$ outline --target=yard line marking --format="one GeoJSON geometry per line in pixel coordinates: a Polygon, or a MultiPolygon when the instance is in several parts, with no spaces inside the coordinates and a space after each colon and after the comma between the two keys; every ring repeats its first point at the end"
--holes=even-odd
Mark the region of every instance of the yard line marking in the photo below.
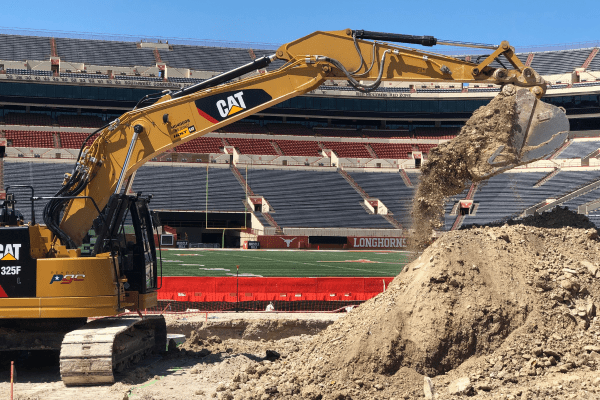
{"type": "MultiPolygon", "coordinates": [[[[358,271],[362,271],[372,273],[376,273],[388,276],[390,272],[382,272],[370,270],[355,268],[351,268],[333,265],[325,264],[303,263],[307,265],[312,265],[320,268],[324,265],[331,267],[345,270],[358,271]]],[[[275,261],[276,262],[287,263],[300,264],[296,261],[286,260],[278,260],[259,257],[240,256],[244,258],[249,258],[261,260],[275,261]]]]}
{"type": "Polygon", "coordinates": [[[199,270],[214,271],[231,271],[230,269],[220,268],[199,268],[199,270]]]}

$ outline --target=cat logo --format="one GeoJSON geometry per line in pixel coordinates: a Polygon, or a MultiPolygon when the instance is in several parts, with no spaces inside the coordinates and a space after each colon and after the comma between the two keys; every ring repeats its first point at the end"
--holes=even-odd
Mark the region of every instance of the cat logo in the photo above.
{"type": "Polygon", "coordinates": [[[243,90],[232,95],[227,97],[227,100],[221,100],[217,101],[216,105],[220,114],[222,118],[225,118],[243,110],[247,108],[246,107],[243,97],[243,90]]]}
{"type": "Polygon", "coordinates": [[[261,89],[246,89],[242,91],[228,91],[203,98],[195,101],[196,108],[200,116],[211,123],[215,124],[229,118],[234,117],[244,111],[250,110],[256,107],[266,105],[264,104],[273,99],[268,93],[261,89]]]}
{"type": "Polygon", "coordinates": [[[14,261],[19,260],[21,244],[8,244],[4,245],[0,244],[0,261],[14,261]]]}

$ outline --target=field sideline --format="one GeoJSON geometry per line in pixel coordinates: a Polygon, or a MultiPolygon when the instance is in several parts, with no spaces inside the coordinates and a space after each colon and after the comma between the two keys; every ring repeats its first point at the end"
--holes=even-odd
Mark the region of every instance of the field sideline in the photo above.
{"type": "Polygon", "coordinates": [[[376,251],[298,250],[256,250],[218,249],[163,249],[162,253],[163,267],[163,276],[200,276],[223,277],[236,275],[236,266],[239,265],[239,276],[278,277],[385,277],[396,276],[409,261],[409,253],[402,251],[390,251],[386,250],[376,251]]]}

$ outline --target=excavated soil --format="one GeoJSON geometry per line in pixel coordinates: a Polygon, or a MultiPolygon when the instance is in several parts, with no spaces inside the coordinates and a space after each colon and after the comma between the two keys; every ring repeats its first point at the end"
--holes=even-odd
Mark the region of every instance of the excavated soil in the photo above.
{"type": "MultiPolygon", "coordinates": [[[[534,389],[553,376],[578,371],[578,382],[587,373],[596,374],[600,365],[600,324],[596,316],[596,308],[600,299],[600,284],[596,277],[600,260],[598,233],[586,217],[558,208],[549,213],[498,227],[481,227],[447,233],[432,245],[397,277],[386,291],[357,308],[306,343],[296,352],[288,354],[285,362],[259,376],[251,375],[249,383],[225,388],[218,394],[223,398],[258,399],[274,398],[331,399],[418,398],[424,395],[424,377],[433,377],[432,385],[437,398],[451,398],[454,393],[499,399],[499,391],[523,398],[546,398],[547,391],[534,389]],[[534,387],[524,396],[523,388],[534,387]]],[[[550,384],[557,399],[573,393],[572,387],[550,384]]],[[[591,380],[578,389],[589,398],[598,391],[591,380]]]]}
{"type": "Polygon", "coordinates": [[[432,149],[429,154],[428,162],[422,167],[419,185],[413,200],[412,215],[414,233],[411,242],[416,249],[423,249],[430,241],[433,230],[441,227],[444,214],[445,198],[464,192],[468,184],[490,178],[494,172],[488,161],[500,146],[504,146],[504,150],[494,159],[494,163],[508,163],[516,165],[517,160],[516,151],[511,140],[519,128],[516,124],[516,94],[510,95],[500,93],[487,105],[479,108],[466,123],[457,137],[432,149]]]}

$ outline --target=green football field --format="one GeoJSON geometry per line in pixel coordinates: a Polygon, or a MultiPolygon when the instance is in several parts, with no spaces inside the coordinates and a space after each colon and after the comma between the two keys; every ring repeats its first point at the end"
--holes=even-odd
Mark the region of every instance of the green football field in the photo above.
{"type": "Polygon", "coordinates": [[[408,263],[409,253],[397,251],[313,251],[239,250],[176,249],[162,251],[163,267],[163,276],[212,276],[219,277],[236,275],[236,266],[239,265],[239,276],[281,277],[320,277],[324,276],[339,277],[376,277],[380,276],[389,277],[399,274],[403,266],[408,263]]]}

